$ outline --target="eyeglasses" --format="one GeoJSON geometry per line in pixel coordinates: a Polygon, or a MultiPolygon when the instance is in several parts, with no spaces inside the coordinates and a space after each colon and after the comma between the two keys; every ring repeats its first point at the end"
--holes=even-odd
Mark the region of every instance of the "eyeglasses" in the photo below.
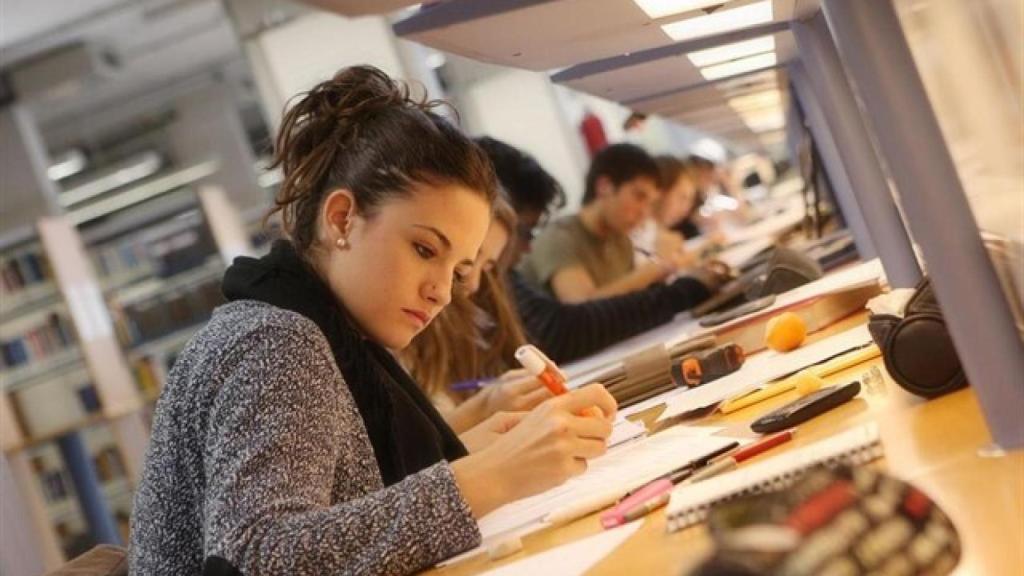
{"type": "Polygon", "coordinates": [[[550,220],[550,212],[543,212],[534,223],[524,222],[520,222],[516,228],[516,233],[517,237],[526,242],[530,242],[536,237],[540,230],[546,226],[550,220]]]}

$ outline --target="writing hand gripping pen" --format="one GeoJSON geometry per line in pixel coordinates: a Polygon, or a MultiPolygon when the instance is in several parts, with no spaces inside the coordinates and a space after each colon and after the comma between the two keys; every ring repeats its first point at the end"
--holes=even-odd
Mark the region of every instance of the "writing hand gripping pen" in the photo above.
{"type": "MultiPolygon", "coordinates": [[[[558,396],[568,393],[565,376],[553,361],[548,358],[538,349],[531,345],[522,345],[515,353],[516,360],[532,375],[539,379],[543,384],[553,395],[558,396]]],[[[603,418],[601,410],[595,406],[582,409],[579,415],[584,416],[603,418]]]]}

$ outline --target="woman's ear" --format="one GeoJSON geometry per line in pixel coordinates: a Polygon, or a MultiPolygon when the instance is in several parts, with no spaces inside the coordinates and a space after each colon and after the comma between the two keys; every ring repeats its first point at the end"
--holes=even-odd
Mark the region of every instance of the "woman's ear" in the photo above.
{"type": "Polygon", "coordinates": [[[352,191],[344,188],[340,188],[328,193],[323,202],[321,212],[321,227],[326,241],[341,248],[347,248],[352,223],[357,214],[356,200],[352,191]]]}

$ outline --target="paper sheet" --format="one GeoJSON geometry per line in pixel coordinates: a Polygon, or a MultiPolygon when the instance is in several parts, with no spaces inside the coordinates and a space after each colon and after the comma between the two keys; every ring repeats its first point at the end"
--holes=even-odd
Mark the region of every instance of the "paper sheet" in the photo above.
{"type": "Polygon", "coordinates": [[[618,419],[614,424],[612,433],[606,443],[609,448],[611,448],[632,440],[642,437],[647,433],[646,428],[641,424],[635,423],[625,419],[618,419]]]}
{"type": "Polygon", "coordinates": [[[630,523],[615,529],[602,532],[495,569],[484,573],[487,576],[536,576],[544,574],[556,574],[560,576],[577,576],[583,574],[613,552],[643,525],[642,521],[630,523]]]}
{"type": "Polygon", "coordinates": [[[787,375],[846,351],[870,343],[872,339],[865,324],[786,353],[767,351],[753,356],[737,371],[711,383],[689,390],[672,391],[659,398],[666,403],[666,410],[658,417],[658,422],[718,402],[735,395],[746,392],[768,382],[787,375]]]}
{"type": "Polygon", "coordinates": [[[797,195],[780,201],[774,213],[753,224],[731,226],[723,230],[726,245],[731,245],[753,240],[776,236],[799,224],[805,218],[804,200],[797,195]]]}
{"type": "Polygon", "coordinates": [[[612,449],[602,457],[590,461],[587,472],[543,493],[511,503],[496,510],[479,520],[479,527],[485,542],[495,537],[541,521],[549,512],[618,486],[623,487],[623,492],[666,473],[687,462],[727,444],[734,439],[718,436],[696,436],[692,434],[670,429],[656,435],[612,449]]]}

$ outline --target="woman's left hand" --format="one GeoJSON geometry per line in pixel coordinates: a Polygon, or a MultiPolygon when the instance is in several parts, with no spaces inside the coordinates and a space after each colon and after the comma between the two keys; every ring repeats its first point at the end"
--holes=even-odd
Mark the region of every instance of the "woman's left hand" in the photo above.
{"type": "Polygon", "coordinates": [[[525,415],[525,412],[496,412],[479,424],[458,436],[470,454],[483,450],[503,434],[514,428],[525,415]]]}
{"type": "Polygon", "coordinates": [[[501,412],[527,412],[552,396],[550,392],[543,386],[542,382],[522,369],[508,371],[500,376],[497,381],[486,387],[479,393],[483,396],[485,416],[501,412]]]}

